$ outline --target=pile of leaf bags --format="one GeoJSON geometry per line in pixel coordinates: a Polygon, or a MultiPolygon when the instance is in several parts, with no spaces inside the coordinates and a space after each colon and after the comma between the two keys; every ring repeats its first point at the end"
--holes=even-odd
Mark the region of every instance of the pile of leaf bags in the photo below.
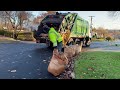
{"type": "Polygon", "coordinates": [[[67,60],[71,60],[71,58],[75,56],[81,52],[81,50],[82,46],[77,44],[75,45],[67,46],[64,48],[64,52],[65,56],[69,59],[67,60]]]}
{"type": "Polygon", "coordinates": [[[48,68],[48,72],[49,72],[55,76],[57,76],[63,72],[64,72],[65,69],[68,63],[71,59],[73,57],[81,52],[81,48],[82,48],[80,45],[76,44],[77,45],[66,46],[64,49],[64,53],[59,53],[58,50],[54,49],[56,50],[53,50],[53,55],[49,64],[48,68]]]}

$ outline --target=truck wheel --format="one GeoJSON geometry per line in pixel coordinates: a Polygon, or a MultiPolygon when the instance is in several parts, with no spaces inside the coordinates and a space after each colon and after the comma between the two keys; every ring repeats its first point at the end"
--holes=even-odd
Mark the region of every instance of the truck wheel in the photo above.
{"type": "Polygon", "coordinates": [[[73,45],[74,45],[74,42],[73,41],[69,43],[67,43],[68,46],[73,45]]]}
{"type": "Polygon", "coordinates": [[[85,39],[85,46],[88,47],[90,46],[91,42],[91,38],[87,36],[85,39]]]}
{"type": "Polygon", "coordinates": [[[88,47],[90,46],[90,40],[85,42],[85,46],[88,47]]]}
{"type": "Polygon", "coordinates": [[[73,45],[74,45],[74,41],[71,37],[67,43],[68,46],[73,45]]]}

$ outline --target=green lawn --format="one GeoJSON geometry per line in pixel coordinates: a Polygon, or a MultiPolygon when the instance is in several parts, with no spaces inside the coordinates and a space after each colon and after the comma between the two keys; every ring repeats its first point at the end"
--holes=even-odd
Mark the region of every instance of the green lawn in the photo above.
{"type": "Polygon", "coordinates": [[[76,77],[76,79],[120,79],[120,52],[103,52],[97,51],[99,52],[84,52],[80,53],[80,56],[76,59],[75,63],[75,67],[74,69],[76,77]]]}

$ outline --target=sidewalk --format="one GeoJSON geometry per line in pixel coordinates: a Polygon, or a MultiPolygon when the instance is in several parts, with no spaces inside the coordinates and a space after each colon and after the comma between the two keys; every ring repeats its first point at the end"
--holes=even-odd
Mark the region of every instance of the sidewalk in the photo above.
{"type": "Polygon", "coordinates": [[[8,42],[19,41],[14,39],[13,38],[2,36],[0,34],[0,43],[3,42],[8,42]]]}
{"type": "Polygon", "coordinates": [[[0,35],[0,43],[7,43],[16,42],[29,43],[35,43],[36,45],[36,42],[34,41],[26,41],[16,40],[12,38],[3,36],[0,35]]]}

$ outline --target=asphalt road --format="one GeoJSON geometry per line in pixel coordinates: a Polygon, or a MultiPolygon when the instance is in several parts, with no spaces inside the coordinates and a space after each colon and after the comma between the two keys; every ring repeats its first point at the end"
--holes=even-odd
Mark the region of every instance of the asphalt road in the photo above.
{"type": "Polygon", "coordinates": [[[112,41],[108,42],[109,41],[97,42],[99,41],[93,42],[91,43],[90,47],[87,48],[87,51],[109,51],[120,52],[120,40],[115,40],[117,41],[114,41],[110,42],[112,41]],[[116,45],[117,45],[117,46],[116,47],[116,45]]]}
{"type": "Polygon", "coordinates": [[[30,42],[14,42],[12,43],[0,43],[0,79],[56,79],[53,75],[48,72],[47,69],[50,59],[52,55],[52,51],[46,47],[47,46],[43,44],[39,44],[30,42]]]}

